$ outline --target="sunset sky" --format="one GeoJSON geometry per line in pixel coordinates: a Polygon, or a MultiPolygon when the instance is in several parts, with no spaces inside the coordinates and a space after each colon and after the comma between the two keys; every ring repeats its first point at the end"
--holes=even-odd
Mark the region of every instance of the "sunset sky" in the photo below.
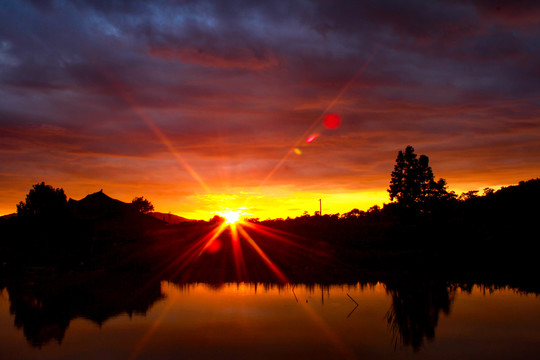
{"type": "Polygon", "coordinates": [[[322,198],[323,213],[340,213],[390,202],[387,189],[397,152],[412,144],[418,154],[427,154],[436,177],[444,177],[455,192],[508,185],[540,176],[540,6],[537,1],[396,1],[91,1],[1,0],[0,5],[0,215],[16,212],[15,204],[24,199],[32,185],[42,181],[65,190],[68,197],[78,199],[101,189],[110,196],[128,202],[138,195],[148,198],[158,211],[207,220],[218,211],[240,209],[250,217],[269,218],[295,216],[316,211],[322,198]],[[342,122],[331,130],[322,124],[326,114],[337,114],[342,122]],[[311,143],[305,140],[318,134],[311,143]]]}

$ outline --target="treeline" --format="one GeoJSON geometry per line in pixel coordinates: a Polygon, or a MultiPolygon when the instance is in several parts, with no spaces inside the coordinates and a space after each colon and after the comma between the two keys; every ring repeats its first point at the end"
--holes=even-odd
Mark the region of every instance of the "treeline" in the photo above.
{"type": "MultiPolygon", "coordinates": [[[[419,208],[405,207],[397,202],[386,204],[381,207],[376,205],[365,211],[354,209],[346,213],[340,214],[310,215],[305,213],[301,216],[294,218],[261,220],[254,218],[245,220],[252,222],[283,229],[306,228],[312,228],[313,231],[304,232],[300,231],[293,233],[312,234],[320,234],[321,228],[329,228],[333,234],[339,234],[338,228],[351,226],[356,229],[372,227],[376,228],[399,224],[408,225],[413,228],[420,224],[432,222],[437,223],[445,223],[449,226],[464,226],[477,228],[473,233],[484,233],[490,229],[510,226],[514,232],[522,233],[522,227],[513,225],[520,225],[534,224],[538,217],[540,196],[540,178],[522,181],[517,185],[504,187],[496,191],[487,188],[481,196],[477,191],[468,192],[440,203],[428,211],[420,211],[419,208]]],[[[341,237],[331,236],[336,242],[341,237]]],[[[362,239],[355,237],[351,241],[362,239]]]]}
{"type": "Polygon", "coordinates": [[[339,258],[362,267],[372,269],[409,269],[423,271],[437,270],[446,273],[466,275],[473,272],[480,277],[498,278],[502,277],[529,276],[538,259],[535,251],[538,234],[537,222],[540,217],[540,179],[533,179],[495,191],[486,190],[482,196],[474,192],[458,197],[452,197],[427,211],[419,210],[424,206],[408,207],[397,202],[385,204],[382,208],[375,206],[367,211],[353,210],[345,214],[305,215],[295,218],[259,221],[255,219],[249,220],[256,223],[286,232],[303,236],[313,244],[322,242],[331,244],[339,253],[339,258]]]}
{"type": "Polygon", "coordinates": [[[301,217],[260,221],[254,218],[249,221],[307,238],[312,244],[323,243],[331,244],[340,259],[360,267],[372,269],[410,270],[426,272],[436,270],[447,274],[460,275],[474,274],[482,278],[525,277],[534,275],[534,265],[538,260],[535,250],[537,234],[537,220],[540,216],[540,179],[533,179],[496,190],[485,188],[482,195],[477,191],[469,191],[458,196],[453,192],[448,191],[445,179],[436,180],[429,164],[429,159],[426,155],[417,156],[409,145],[404,152],[399,151],[388,191],[393,202],[380,207],[375,205],[365,212],[355,209],[343,214],[310,215],[306,213],[301,217]]]}

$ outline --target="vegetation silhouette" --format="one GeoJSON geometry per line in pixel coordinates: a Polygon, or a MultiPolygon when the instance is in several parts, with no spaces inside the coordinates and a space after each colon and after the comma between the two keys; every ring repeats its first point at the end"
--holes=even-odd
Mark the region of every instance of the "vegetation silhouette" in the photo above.
{"type": "Polygon", "coordinates": [[[131,203],[135,210],[139,212],[140,213],[146,214],[154,210],[154,207],[152,203],[143,197],[135,197],[132,201],[131,203]]]}
{"type": "Polygon", "coordinates": [[[434,175],[432,169],[429,165],[429,159],[426,155],[422,155],[418,158],[414,152],[414,148],[409,145],[404,152],[399,150],[396,160],[396,164],[391,174],[391,178],[388,191],[391,200],[396,199],[401,208],[409,209],[421,212],[428,212],[433,210],[441,203],[452,199],[456,197],[455,193],[447,191],[447,184],[445,179],[441,178],[437,181],[434,180],[434,175]]]}
{"type": "Polygon", "coordinates": [[[56,189],[42,182],[41,183],[33,185],[26,197],[26,201],[21,201],[17,206],[17,215],[21,217],[42,217],[50,219],[53,217],[65,216],[67,212],[67,200],[63,189],[59,188],[56,189]]]}

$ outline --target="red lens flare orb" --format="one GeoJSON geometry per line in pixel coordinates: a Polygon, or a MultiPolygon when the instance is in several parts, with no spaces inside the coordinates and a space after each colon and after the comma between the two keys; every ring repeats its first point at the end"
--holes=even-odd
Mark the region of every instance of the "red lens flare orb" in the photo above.
{"type": "Polygon", "coordinates": [[[334,113],[330,114],[327,114],[324,119],[323,122],[324,126],[329,129],[336,129],[340,126],[341,120],[340,116],[334,113]]]}
{"type": "Polygon", "coordinates": [[[216,253],[221,249],[222,245],[221,241],[217,239],[216,239],[208,246],[207,251],[208,253],[212,254],[216,253]]]}
{"type": "Polygon", "coordinates": [[[313,134],[309,136],[306,140],[307,143],[311,143],[320,135],[318,134],[313,134]]]}

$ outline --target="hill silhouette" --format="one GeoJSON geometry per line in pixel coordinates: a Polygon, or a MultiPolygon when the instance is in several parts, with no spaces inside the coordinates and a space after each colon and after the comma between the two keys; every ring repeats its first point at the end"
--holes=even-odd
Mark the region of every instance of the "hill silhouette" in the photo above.
{"type": "Polygon", "coordinates": [[[66,204],[66,210],[60,213],[20,215],[5,217],[0,220],[0,228],[3,235],[0,245],[0,261],[14,267],[37,266],[51,266],[57,269],[69,269],[80,266],[103,266],[103,260],[113,249],[117,250],[129,243],[145,237],[148,232],[155,231],[167,223],[150,216],[139,212],[130,204],[107,196],[102,190],[89,195],[80,200],[69,199],[66,204]]]}
{"type": "Polygon", "coordinates": [[[193,220],[173,214],[169,213],[155,212],[149,212],[148,214],[158,219],[166,222],[169,224],[176,224],[188,221],[193,221],[193,220]]]}

